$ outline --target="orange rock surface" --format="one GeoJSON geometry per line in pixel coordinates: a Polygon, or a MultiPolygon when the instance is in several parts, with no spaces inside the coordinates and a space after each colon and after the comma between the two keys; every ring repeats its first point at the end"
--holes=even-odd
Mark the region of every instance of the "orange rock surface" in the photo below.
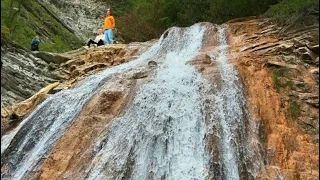
{"type": "MultiPolygon", "coordinates": [[[[319,179],[319,144],[315,142],[318,138],[318,133],[306,131],[304,119],[314,119],[308,122],[316,130],[319,126],[319,110],[317,107],[298,97],[293,97],[289,94],[298,94],[309,93],[318,99],[318,95],[319,85],[316,81],[316,77],[307,69],[308,65],[304,64],[302,59],[296,55],[294,46],[298,40],[302,41],[306,40],[308,36],[315,37],[319,35],[316,28],[305,29],[303,32],[297,30],[284,35],[279,35],[279,27],[268,20],[249,20],[241,22],[235,22],[228,24],[229,28],[230,60],[233,61],[239,72],[240,77],[245,85],[252,116],[261,123],[260,136],[263,144],[266,164],[266,172],[261,172],[260,179],[277,179],[281,176],[289,180],[302,179],[314,180],[319,179]],[[298,83],[294,86],[303,85],[311,88],[302,89],[286,87],[277,91],[274,84],[273,69],[283,68],[290,69],[288,82],[298,83]],[[292,118],[288,111],[292,99],[296,100],[301,108],[301,113],[298,118],[292,118]],[[296,60],[290,63],[284,61],[287,56],[296,60]],[[276,63],[269,63],[271,60],[276,63]]],[[[318,39],[313,42],[307,42],[319,44],[318,39]]]]}

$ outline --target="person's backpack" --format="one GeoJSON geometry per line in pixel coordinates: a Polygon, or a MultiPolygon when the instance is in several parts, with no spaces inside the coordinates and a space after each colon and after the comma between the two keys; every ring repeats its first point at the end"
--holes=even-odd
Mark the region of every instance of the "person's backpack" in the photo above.
{"type": "Polygon", "coordinates": [[[32,50],[37,49],[39,44],[39,40],[35,39],[34,38],[31,42],[31,48],[32,50]]]}

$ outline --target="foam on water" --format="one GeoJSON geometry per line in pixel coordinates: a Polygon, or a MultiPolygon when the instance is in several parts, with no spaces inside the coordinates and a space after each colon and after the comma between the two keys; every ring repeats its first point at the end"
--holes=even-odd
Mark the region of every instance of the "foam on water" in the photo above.
{"type": "Polygon", "coordinates": [[[244,173],[250,174],[256,177],[256,170],[260,167],[260,163],[251,165],[257,156],[249,148],[248,142],[255,137],[250,129],[252,125],[246,106],[246,101],[238,75],[232,64],[228,63],[228,46],[224,28],[218,27],[218,53],[216,58],[212,56],[212,61],[216,61],[220,74],[221,82],[218,88],[218,82],[211,83],[205,80],[189,63],[202,48],[202,41],[205,37],[206,27],[201,24],[197,24],[188,28],[170,28],[152,48],[137,59],[121,65],[108,69],[90,77],[78,84],[76,88],[60,92],[47,98],[34,112],[9,134],[2,137],[1,145],[2,164],[6,164],[6,169],[2,175],[2,179],[29,179],[33,172],[38,169],[55,144],[72,124],[84,106],[112,77],[131,72],[135,69],[147,65],[149,60],[157,61],[158,66],[154,74],[150,75],[150,81],[140,87],[131,103],[122,117],[113,120],[95,140],[92,160],[87,166],[85,172],[77,177],[70,177],[71,179],[110,180],[130,179],[135,180],[155,179],[168,180],[206,180],[211,174],[210,169],[213,161],[218,161],[220,168],[216,179],[237,180],[250,175],[240,176],[244,173]],[[207,151],[208,137],[217,135],[217,148],[213,151],[218,151],[219,157],[211,157],[207,151]],[[210,106],[209,110],[204,109],[206,105],[210,106]]]}
{"type": "Polygon", "coordinates": [[[214,87],[215,93],[211,95],[207,96],[208,100],[213,103],[211,106],[211,122],[207,128],[207,133],[212,134],[216,133],[219,138],[220,144],[219,152],[222,160],[222,173],[225,179],[230,180],[236,180],[240,179],[240,171],[249,174],[245,176],[256,177],[257,175],[256,170],[260,168],[259,154],[250,149],[249,142],[253,139],[258,139],[252,131],[253,122],[247,109],[247,103],[244,95],[242,86],[238,78],[238,74],[234,67],[228,60],[228,45],[224,27],[218,27],[218,40],[219,42],[218,53],[216,57],[212,56],[212,60],[217,63],[220,74],[221,81],[220,88],[214,87]],[[214,126],[218,126],[219,132],[213,132],[212,127],[214,126]]]}
{"type": "Polygon", "coordinates": [[[203,80],[200,74],[192,67],[186,63],[194,57],[200,49],[202,45],[203,34],[206,29],[198,24],[184,30],[176,28],[171,29],[164,43],[165,45],[163,51],[166,54],[163,62],[157,70],[156,74],[152,82],[143,85],[137,94],[133,103],[124,116],[114,121],[107,131],[106,135],[99,138],[96,147],[96,155],[91,165],[88,169],[87,179],[108,179],[113,180],[131,177],[132,180],[151,179],[188,180],[195,179],[204,179],[207,175],[207,167],[209,159],[205,151],[205,144],[204,140],[205,130],[205,126],[201,109],[201,102],[198,89],[202,86],[203,80]],[[130,173],[128,169],[132,169],[130,173]]]}
{"type": "Polygon", "coordinates": [[[232,65],[228,63],[228,47],[224,30],[223,28],[219,28],[218,33],[220,47],[218,56],[216,60],[219,65],[223,84],[221,91],[217,93],[216,98],[216,105],[218,116],[220,116],[220,121],[223,131],[221,135],[222,137],[222,146],[223,162],[225,166],[225,172],[226,178],[232,180],[238,180],[239,178],[238,166],[235,151],[231,145],[232,141],[232,132],[231,127],[235,128],[239,122],[241,115],[242,117],[241,103],[239,100],[238,93],[235,84],[236,75],[232,65]]]}
{"type": "Polygon", "coordinates": [[[1,149],[1,155],[5,156],[2,161],[10,160],[10,166],[6,168],[6,172],[2,173],[2,178],[13,177],[13,179],[25,179],[25,174],[39,166],[56,141],[63,135],[65,130],[70,126],[75,118],[80,112],[82,108],[90,98],[98,92],[100,87],[114,75],[119,74],[131,69],[147,63],[147,60],[151,57],[156,56],[159,50],[161,39],[158,43],[151,47],[149,51],[140,56],[139,58],[128,63],[113,67],[95,75],[89,77],[75,88],[70,90],[62,91],[47,98],[28,118],[9,134],[2,137],[1,140],[2,145],[4,145],[1,149]],[[10,149],[11,144],[14,149],[10,149]]]}

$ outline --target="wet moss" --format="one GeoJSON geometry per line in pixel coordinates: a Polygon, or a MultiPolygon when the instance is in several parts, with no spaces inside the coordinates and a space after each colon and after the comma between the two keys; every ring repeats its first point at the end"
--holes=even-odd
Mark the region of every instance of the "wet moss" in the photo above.
{"type": "Polygon", "coordinates": [[[288,115],[293,119],[295,120],[298,119],[298,118],[301,114],[301,108],[297,101],[292,101],[289,105],[288,109],[287,110],[288,115]]]}
{"type": "Polygon", "coordinates": [[[286,88],[288,87],[290,91],[291,90],[296,90],[297,88],[297,87],[288,77],[290,72],[288,68],[276,68],[272,70],[272,78],[274,87],[279,93],[281,89],[286,88]]]}

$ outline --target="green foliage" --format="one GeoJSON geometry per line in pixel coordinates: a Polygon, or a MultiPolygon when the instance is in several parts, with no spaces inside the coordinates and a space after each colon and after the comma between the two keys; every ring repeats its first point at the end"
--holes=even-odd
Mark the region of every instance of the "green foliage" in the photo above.
{"type": "Polygon", "coordinates": [[[274,88],[279,92],[282,87],[282,84],[279,78],[276,74],[272,74],[274,75],[272,76],[274,88]]]}
{"type": "Polygon", "coordinates": [[[222,23],[235,18],[262,14],[268,9],[270,5],[277,3],[277,0],[227,0],[183,0],[185,1],[177,0],[129,0],[128,2],[130,11],[128,13],[127,17],[120,17],[123,18],[127,18],[125,23],[120,22],[119,26],[123,35],[130,37],[131,35],[127,34],[131,30],[125,26],[131,27],[133,29],[138,29],[141,31],[133,34],[138,35],[144,36],[139,40],[145,40],[157,37],[166,29],[173,26],[189,26],[199,22],[203,22],[222,23]],[[134,22],[127,20],[130,16],[136,18],[134,22]],[[144,24],[147,28],[144,28],[144,24]],[[147,32],[143,31],[147,29],[147,32]]]}
{"type": "Polygon", "coordinates": [[[154,26],[151,23],[139,21],[139,17],[136,16],[136,14],[129,14],[131,15],[123,16],[117,19],[117,27],[119,35],[128,42],[141,41],[146,41],[157,37],[162,33],[162,29],[154,26]]]}
{"type": "Polygon", "coordinates": [[[282,88],[286,88],[287,87],[291,90],[296,90],[297,88],[295,84],[290,80],[287,79],[288,73],[289,73],[289,69],[287,68],[274,68],[272,72],[272,77],[274,88],[279,92],[282,88]]]}
{"type": "Polygon", "coordinates": [[[283,77],[285,77],[285,76],[288,71],[288,69],[286,68],[275,68],[274,70],[273,68],[272,76],[274,88],[279,92],[281,89],[286,87],[287,86],[287,82],[288,81],[284,82],[283,77]]]}
{"type": "Polygon", "coordinates": [[[10,37],[10,31],[8,27],[4,25],[1,25],[1,36],[6,38],[10,37]]]}
{"type": "Polygon", "coordinates": [[[288,80],[287,82],[286,80],[285,86],[290,88],[291,90],[295,90],[298,88],[296,86],[292,81],[288,80]]]}
{"type": "Polygon", "coordinates": [[[319,0],[282,0],[277,4],[272,6],[266,13],[267,16],[277,18],[284,18],[292,16],[302,12],[307,8],[311,8],[319,10],[319,0]]]}
{"type": "Polygon", "coordinates": [[[288,114],[291,118],[295,120],[299,118],[297,117],[299,117],[301,113],[301,109],[300,106],[297,101],[292,101],[289,105],[288,109],[287,110],[288,114]]]}
{"type": "Polygon", "coordinates": [[[70,48],[67,44],[63,42],[62,38],[59,36],[53,36],[52,39],[53,43],[44,43],[41,48],[44,51],[61,52],[65,52],[69,50],[70,50],[70,48]]]}
{"type": "MultiPolygon", "coordinates": [[[[129,42],[134,41],[144,41],[159,37],[165,29],[174,26],[189,26],[198,22],[210,22],[219,24],[235,18],[242,17],[259,15],[263,14],[267,11],[266,15],[270,17],[278,17],[287,16],[299,12],[308,7],[318,7],[319,0],[278,0],[248,0],[153,0],[95,0],[109,4],[117,20],[117,28],[122,37],[129,42]]],[[[31,39],[38,33],[42,41],[39,49],[58,52],[70,50],[78,47],[84,44],[75,35],[64,28],[57,20],[50,16],[38,2],[33,0],[1,0],[1,28],[5,31],[1,35],[12,40],[25,47],[29,48],[31,39]]],[[[52,0],[51,3],[63,6],[59,0],[52,0]]]]}
{"type": "Polygon", "coordinates": [[[210,22],[219,24],[235,18],[251,16],[257,16],[265,14],[267,11],[267,16],[272,17],[285,15],[287,16],[299,11],[301,11],[310,6],[318,7],[319,1],[317,0],[182,0],[128,0],[127,14],[123,17],[126,23],[120,23],[119,26],[122,34],[128,37],[135,37],[131,39],[145,40],[158,37],[163,31],[169,27],[176,26],[189,26],[199,22],[210,22]],[[133,36],[129,29],[138,29],[138,32],[133,33],[133,36]],[[129,21],[130,17],[134,17],[135,21],[129,21]]]}
{"type": "Polygon", "coordinates": [[[63,52],[71,50],[81,46],[83,42],[65,28],[46,11],[37,1],[27,0],[1,0],[1,28],[5,33],[1,33],[2,37],[9,39],[26,48],[30,48],[30,43],[35,35],[39,35],[41,42],[38,49],[45,51],[58,52],[63,52]]]}
{"type": "Polygon", "coordinates": [[[277,3],[277,0],[229,0],[184,0],[183,2],[178,0],[130,0],[130,4],[134,7],[132,8],[139,10],[140,14],[145,16],[145,15],[149,16],[143,20],[158,20],[154,22],[158,22],[160,20],[162,26],[168,27],[173,25],[184,26],[188,26],[193,24],[197,22],[205,21],[209,21],[215,23],[221,23],[234,18],[261,14],[268,10],[269,5],[277,3]]]}

